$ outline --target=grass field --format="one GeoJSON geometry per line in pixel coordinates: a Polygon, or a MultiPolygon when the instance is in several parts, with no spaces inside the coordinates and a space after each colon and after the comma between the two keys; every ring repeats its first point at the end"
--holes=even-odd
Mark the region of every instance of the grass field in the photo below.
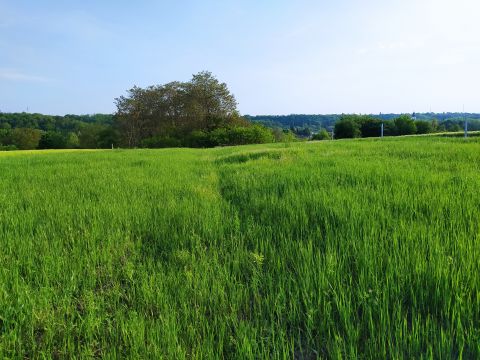
{"type": "Polygon", "coordinates": [[[198,150],[188,149],[89,151],[49,151],[0,153],[0,358],[204,358],[277,359],[352,358],[480,358],[480,139],[414,137],[377,140],[356,140],[252,146],[198,150]]]}

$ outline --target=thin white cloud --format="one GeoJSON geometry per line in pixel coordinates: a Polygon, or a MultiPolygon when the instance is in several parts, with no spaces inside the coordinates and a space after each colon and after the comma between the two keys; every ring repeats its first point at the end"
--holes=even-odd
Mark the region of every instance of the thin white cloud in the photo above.
{"type": "Polygon", "coordinates": [[[53,80],[47,77],[34,75],[23,73],[13,69],[0,69],[0,79],[8,80],[10,81],[33,82],[49,82],[53,80]]]}

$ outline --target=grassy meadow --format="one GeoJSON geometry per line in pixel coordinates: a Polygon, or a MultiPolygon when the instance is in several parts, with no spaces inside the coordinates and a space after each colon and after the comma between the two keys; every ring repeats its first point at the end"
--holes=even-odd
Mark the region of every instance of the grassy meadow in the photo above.
{"type": "Polygon", "coordinates": [[[260,359],[480,358],[480,138],[408,137],[248,146],[201,150],[193,149],[0,152],[0,358],[45,358],[260,359]]]}

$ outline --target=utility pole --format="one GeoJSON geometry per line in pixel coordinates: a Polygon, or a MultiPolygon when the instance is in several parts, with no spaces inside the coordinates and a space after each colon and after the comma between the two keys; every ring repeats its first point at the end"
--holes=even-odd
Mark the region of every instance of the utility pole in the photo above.
{"type": "Polygon", "coordinates": [[[382,118],[382,114],[380,111],[379,117],[382,122],[381,123],[381,132],[380,137],[383,138],[384,136],[384,122],[382,118]]]}
{"type": "Polygon", "coordinates": [[[464,126],[464,138],[467,138],[468,136],[468,124],[466,120],[465,109],[464,104],[463,106],[463,110],[464,126]]]}

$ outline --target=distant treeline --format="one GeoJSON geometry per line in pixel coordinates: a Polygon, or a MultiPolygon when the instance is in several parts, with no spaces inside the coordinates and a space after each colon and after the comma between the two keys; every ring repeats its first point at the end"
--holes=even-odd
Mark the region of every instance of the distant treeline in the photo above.
{"type": "MultiPolygon", "coordinates": [[[[246,115],[245,118],[253,122],[262,124],[269,127],[278,127],[284,129],[309,129],[313,132],[318,132],[322,129],[332,130],[335,124],[342,116],[342,114],[318,115],[295,114],[289,115],[260,115],[254,116],[246,115]]],[[[439,125],[438,131],[457,131],[459,127],[462,129],[464,118],[468,121],[471,126],[471,130],[480,130],[480,114],[474,113],[436,113],[430,112],[428,113],[419,113],[413,114],[418,121],[436,121],[439,125]]],[[[363,115],[372,118],[392,121],[403,114],[388,113],[390,114],[377,114],[363,115]]]]}
{"type": "Polygon", "coordinates": [[[95,148],[110,147],[112,143],[112,139],[116,136],[116,132],[113,126],[114,122],[114,116],[110,114],[76,115],[54,116],[50,115],[23,113],[0,113],[0,149],[39,149],[62,148],[95,148]]]}
{"type": "Polygon", "coordinates": [[[334,138],[379,137],[382,122],[385,136],[460,131],[463,127],[464,119],[468,120],[469,130],[480,130],[480,114],[440,113],[427,113],[408,115],[389,114],[371,115],[330,115],[240,116],[235,98],[229,91],[226,84],[219,82],[209,71],[195,74],[189,82],[176,82],[144,88],[134,87],[126,95],[115,99],[117,110],[115,114],[73,115],[58,116],[24,113],[0,113],[0,150],[29,149],[137,147],[159,148],[164,147],[206,147],[260,143],[295,141],[299,139],[312,139],[319,140],[330,139],[333,132],[334,138]]]}
{"type": "MultiPolygon", "coordinates": [[[[334,137],[338,139],[343,138],[372,137],[376,137],[381,136],[383,127],[383,136],[394,136],[448,132],[461,131],[464,124],[464,120],[455,120],[451,119],[439,122],[437,119],[429,120],[422,120],[407,114],[403,115],[398,115],[392,119],[383,119],[369,115],[341,115],[335,124],[334,129],[334,137]]],[[[468,120],[468,130],[480,130],[480,120],[468,120]]]]}
{"type": "Polygon", "coordinates": [[[209,72],[200,72],[187,82],[173,82],[162,85],[151,86],[146,88],[134,87],[127,92],[127,96],[121,96],[115,100],[117,111],[112,115],[101,114],[78,116],[73,115],[55,116],[22,113],[10,114],[0,114],[0,150],[28,149],[77,148],[143,147],[151,148],[170,147],[206,147],[287,141],[296,140],[295,136],[290,130],[274,129],[250,122],[239,114],[235,98],[229,91],[226,84],[220,82],[209,72]]]}
{"type": "MultiPolygon", "coordinates": [[[[108,148],[112,146],[161,147],[206,147],[239,144],[292,141],[312,138],[316,140],[330,139],[333,131],[335,138],[372,137],[380,137],[382,121],[384,125],[384,136],[462,131],[464,122],[463,114],[448,114],[444,120],[437,120],[438,114],[416,114],[416,121],[409,115],[328,115],[323,127],[317,124],[305,125],[302,120],[310,115],[291,115],[296,120],[287,125],[289,116],[274,116],[270,118],[280,118],[281,122],[263,123],[259,127],[253,117],[237,118],[229,123],[209,129],[200,125],[181,128],[176,125],[166,130],[162,129],[158,120],[152,121],[160,126],[151,128],[145,127],[145,133],[140,133],[135,144],[128,144],[127,136],[128,132],[121,128],[122,124],[116,114],[70,115],[58,116],[24,113],[0,113],[0,150],[28,149],[79,148],[108,148]]],[[[480,114],[466,114],[469,131],[480,130],[480,114]]],[[[123,126],[129,124],[139,126],[138,122],[131,124],[127,118],[123,126]]],[[[313,119],[318,119],[324,115],[315,115],[313,119]]]]}
{"type": "Polygon", "coordinates": [[[279,127],[284,129],[297,128],[308,128],[315,132],[323,128],[331,128],[339,118],[340,115],[333,114],[331,115],[317,115],[295,114],[289,115],[261,115],[255,116],[245,115],[245,118],[250,121],[264,125],[272,128],[279,127]]]}

